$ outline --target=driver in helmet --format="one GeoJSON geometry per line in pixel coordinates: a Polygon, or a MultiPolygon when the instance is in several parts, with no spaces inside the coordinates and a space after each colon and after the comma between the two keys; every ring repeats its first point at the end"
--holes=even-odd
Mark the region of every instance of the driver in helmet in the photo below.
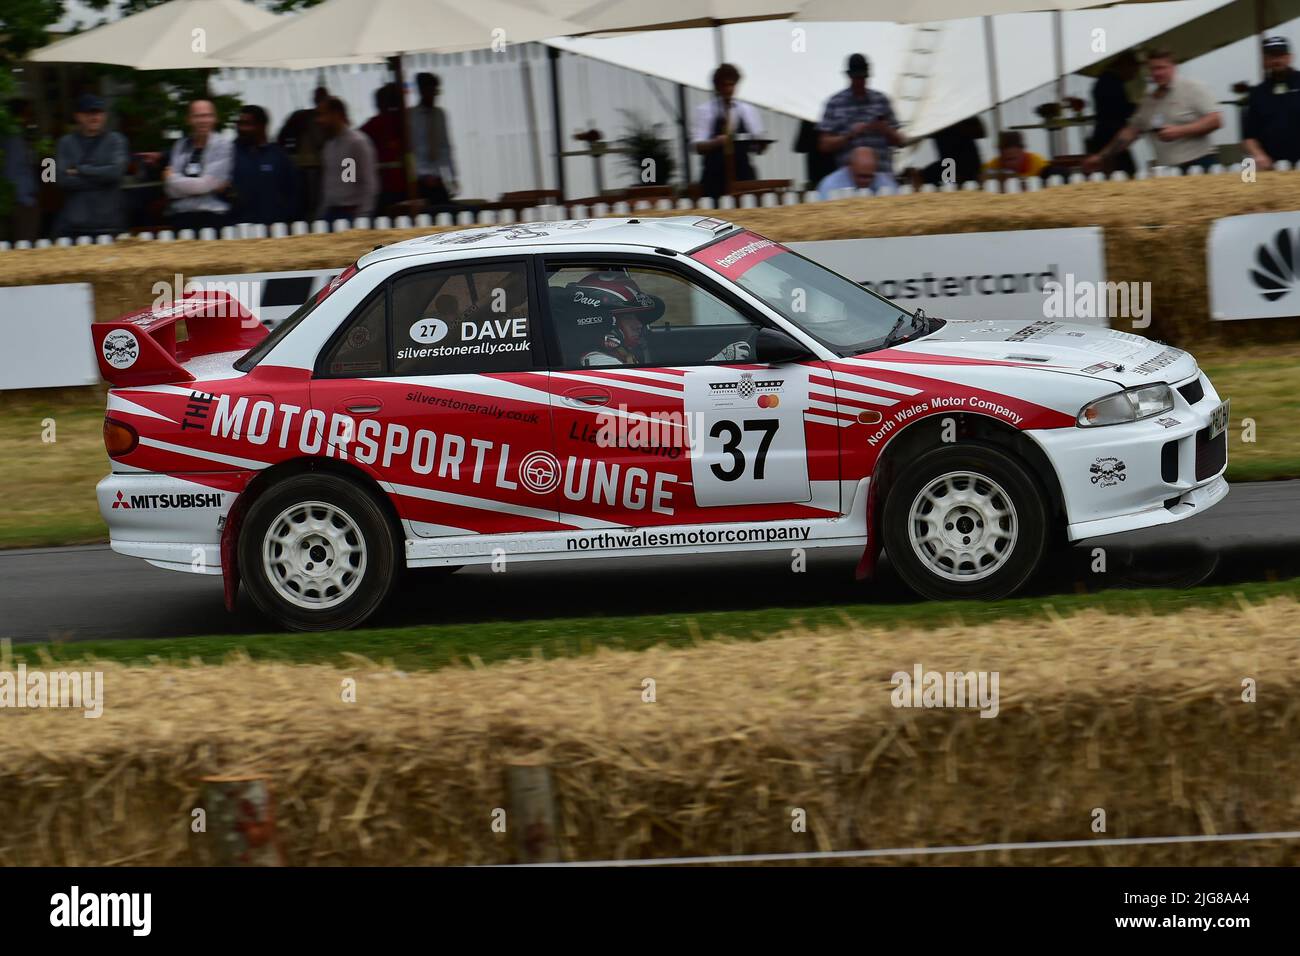
{"type": "MultiPolygon", "coordinates": [[[[585,367],[648,364],[645,327],[663,316],[666,304],[659,297],[645,293],[625,270],[590,273],[569,287],[574,293],[574,302],[582,306],[597,308],[605,320],[601,325],[602,337],[596,346],[581,356],[580,364],[585,367]]],[[[748,361],[752,355],[748,342],[739,341],[728,345],[706,361],[748,361]]],[[[590,322],[592,316],[577,320],[584,323],[590,322]]]]}
{"type": "MultiPolygon", "coordinates": [[[[594,347],[583,354],[580,361],[581,366],[647,365],[645,326],[661,317],[665,311],[663,301],[642,291],[626,270],[591,272],[571,286],[576,304],[596,309],[603,320],[595,330],[601,335],[594,347]]],[[[578,321],[591,321],[589,317],[578,321]]]]}

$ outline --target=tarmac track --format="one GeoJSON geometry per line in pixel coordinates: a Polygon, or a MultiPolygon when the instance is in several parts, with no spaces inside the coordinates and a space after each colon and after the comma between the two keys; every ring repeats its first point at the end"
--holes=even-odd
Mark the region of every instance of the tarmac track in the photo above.
{"type": "MultiPolygon", "coordinates": [[[[859,584],[851,576],[857,553],[812,550],[804,574],[791,573],[789,552],[687,559],[676,557],[578,560],[512,567],[506,574],[495,574],[485,567],[466,568],[450,577],[437,571],[412,571],[397,597],[371,622],[374,626],[643,614],[915,601],[884,562],[876,580],[859,584]]],[[[223,609],[221,578],[161,570],[98,546],[0,551],[0,636],[20,641],[156,638],[275,630],[244,595],[233,615],[223,609]]],[[[1300,481],[1235,484],[1226,499],[1208,512],[1171,525],[1086,541],[1053,558],[1033,583],[1029,593],[1047,595],[1113,587],[1180,587],[1287,578],[1300,575],[1300,481]],[[1092,573],[1092,548],[1106,548],[1107,574],[1092,573]]]]}

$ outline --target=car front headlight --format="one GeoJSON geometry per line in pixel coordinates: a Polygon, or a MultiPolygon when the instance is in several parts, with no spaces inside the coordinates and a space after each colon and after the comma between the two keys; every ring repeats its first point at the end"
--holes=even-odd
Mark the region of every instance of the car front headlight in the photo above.
{"type": "Polygon", "coordinates": [[[1077,415],[1077,424],[1081,427],[1092,427],[1133,422],[1172,410],[1173,406],[1172,390],[1167,384],[1159,383],[1129,389],[1094,401],[1083,407],[1077,415]]]}

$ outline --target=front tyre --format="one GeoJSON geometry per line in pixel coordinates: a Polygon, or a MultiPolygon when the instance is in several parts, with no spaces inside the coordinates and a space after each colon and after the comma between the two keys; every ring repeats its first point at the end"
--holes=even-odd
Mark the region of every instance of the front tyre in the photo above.
{"type": "Polygon", "coordinates": [[[889,491],[883,514],[883,542],[891,562],[905,583],[924,597],[938,600],[958,598],[993,600],[1005,597],[1020,589],[1036,570],[1047,546],[1048,514],[1043,494],[1034,478],[1015,459],[984,445],[955,445],[932,450],[905,467],[889,491]]]}
{"type": "Polygon", "coordinates": [[[395,579],[398,541],[392,525],[377,501],[357,485],[341,477],[325,474],[306,474],[287,479],[260,496],[250,508],[241,531],[239,549],[240,572],[257,607],[285,627],[302,631],[345,629],[358,626],[374,613],[389,595],[395,579]]]}

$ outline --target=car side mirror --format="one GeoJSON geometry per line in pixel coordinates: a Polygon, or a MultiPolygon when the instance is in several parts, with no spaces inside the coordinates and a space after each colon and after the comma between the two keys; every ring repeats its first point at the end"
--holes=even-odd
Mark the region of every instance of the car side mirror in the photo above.
{"type": "Polygon", "coordinates": [[[755,342],[755,361],[768,364],[786,364],[810,359],[814,357],[810,350],[787,333],[778,329],[762,328],[758,333],[755,342]]]}

